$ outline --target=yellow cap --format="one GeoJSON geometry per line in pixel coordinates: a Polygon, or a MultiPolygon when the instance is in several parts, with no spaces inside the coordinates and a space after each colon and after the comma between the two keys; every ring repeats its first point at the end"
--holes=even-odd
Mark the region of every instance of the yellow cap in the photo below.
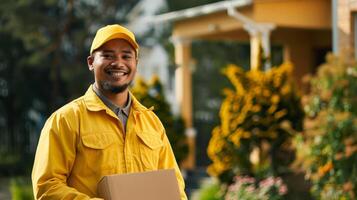
{"type": "Polygon", "coordinates": [[[93,40],[90,51],[90,54],[92,54],[94,50],[98,49],[102,45],[110,40],[115,39],[125,39],[136,51],[137,54],[138,52],[139,46],[135,39],[135,36],[131,31],[124,27],[117,24],[113,24],[115,25],[108,25],[99,29],[96,34],[93,40]]]}

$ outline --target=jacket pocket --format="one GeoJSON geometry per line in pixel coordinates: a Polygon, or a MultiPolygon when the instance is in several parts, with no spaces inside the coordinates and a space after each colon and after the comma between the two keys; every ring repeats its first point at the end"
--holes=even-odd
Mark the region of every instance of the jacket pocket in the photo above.
{"type": "Polygon", "coordinates": [[[145,171],[150,170],[154,170],[158,169],[159,160],[159,156],[160,150],[163,145],[163,143],[159,135],[154,132],[141,132],[136,134],[140,140],[139,147],[139,153],[142,164],[145,171]]]}
{"type": "Polygon", "coordinates": [[[118,139],[116,135],[112,133],[92,133],[90,134],[82,135],[81,139],[83,145],[83,149],[82,153],[88,168],[92,170],[95,173],[106,173],[111,172],[115,169],[118,162],[118,156],[119,150],[118,143],[118,139]]]}

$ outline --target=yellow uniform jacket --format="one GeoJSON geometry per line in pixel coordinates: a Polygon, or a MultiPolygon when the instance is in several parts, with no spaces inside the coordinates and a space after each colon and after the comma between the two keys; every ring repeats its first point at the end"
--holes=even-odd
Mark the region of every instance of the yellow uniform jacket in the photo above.
{"type": "Polygon", "coordinates": [[[32,173],[32,179],[35,199],[89,199],[97,197],[97,184],[104,175],[129,173],[163,169],[175,169],[182,200],[187,198],[184,191],[184,183],[164,128],[157,116],[149,109],[140,104],[131,93],[132,103],[126,127],[126,133],[123,133],[123,127],[119,119],[99,98],[90,86],[85,95],[67,104],[52,114],[45,124],[40,137],[32,173]]]}

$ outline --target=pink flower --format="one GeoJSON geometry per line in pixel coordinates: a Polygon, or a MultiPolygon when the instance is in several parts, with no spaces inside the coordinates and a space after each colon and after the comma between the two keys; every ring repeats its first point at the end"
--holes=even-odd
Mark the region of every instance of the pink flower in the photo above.
{"type": "Polygon", "coordinates": [[[275,180],[276,184],[279,185],[279,186],[283,184],[282,181],[283,180],[279,177],[278,176],[275,180]]]}
{"type": "Polygon", "coordinates": [[[260,187],[270,187],[274,185],[275,181],[273,177],[269,177],[266,179],[262,180],[259,184],[260,187]]]}
{"type": "Polygon", "coordinates": [[[281,195],[285,195],[287,192],[287,186],[284,184],[280,186],[279,189],[279,194],[281,195]]]}
{"type": "Polygon", "coordinates": [[[252,185],[249,186],[245,188],[248,193],[253,193],[255,191],[255,187],[252,185]]]}

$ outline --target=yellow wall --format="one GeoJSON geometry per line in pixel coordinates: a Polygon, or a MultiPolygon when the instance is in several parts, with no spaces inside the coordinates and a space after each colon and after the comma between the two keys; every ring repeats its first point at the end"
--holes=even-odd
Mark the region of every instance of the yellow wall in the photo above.
{"type": "Polygon", "coordinates": [[[303,28],[316,29],[331,29],[331,0],[255,0],[253,10],[254,15],[254,19],[259,22],[272,22],[276,24],[281,27],[303,28]]]}

